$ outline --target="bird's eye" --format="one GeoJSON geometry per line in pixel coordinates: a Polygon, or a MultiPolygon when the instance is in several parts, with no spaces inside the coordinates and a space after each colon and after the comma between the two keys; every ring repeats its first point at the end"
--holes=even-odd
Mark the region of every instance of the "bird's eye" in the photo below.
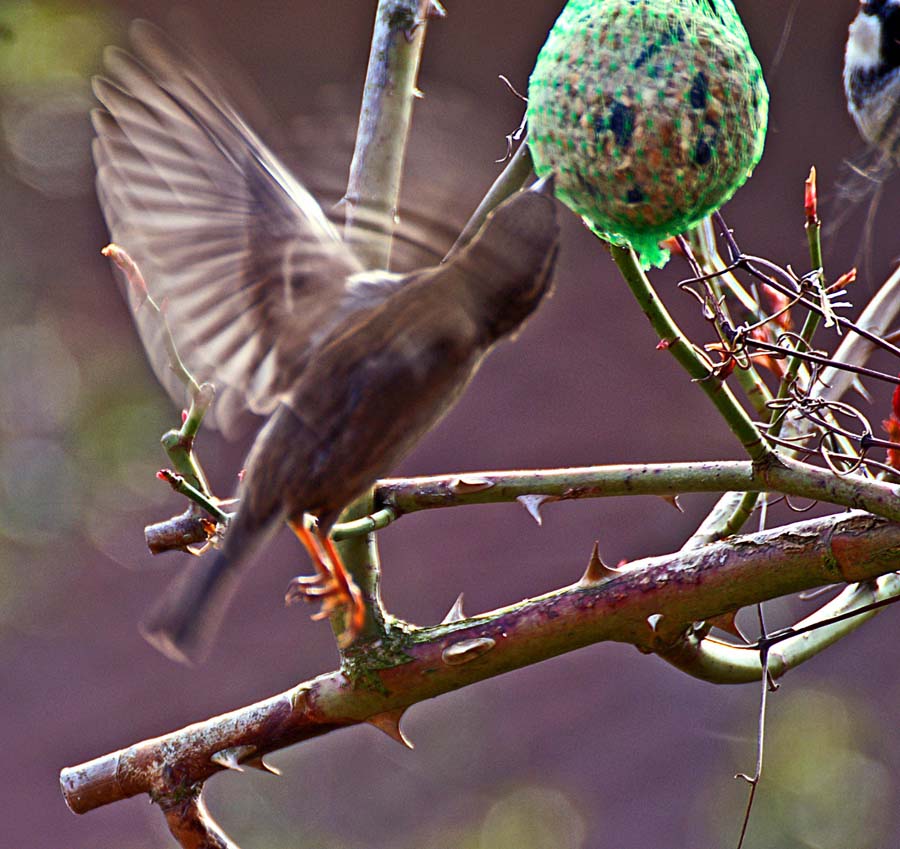
{"type": "Polygon", "coordinates": [[[883,20],[884,35],[895,43],[900,42],[900,7],[895,7],[883,20]]]}

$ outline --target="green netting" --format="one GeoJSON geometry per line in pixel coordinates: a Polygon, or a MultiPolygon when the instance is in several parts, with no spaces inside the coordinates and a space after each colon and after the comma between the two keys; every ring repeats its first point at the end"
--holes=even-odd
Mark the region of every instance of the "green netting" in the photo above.
{"type": "Polygon", "coordinates": [[[762,155],[767,121],[768,94],[759,64],[732,0],[569,0],[550,33],[530,77],[528,110],[529,142],[538,176],[554,175],[557,195],[604,240],[634,246],[645,266],[664,264],[669,254],[657,244],[664,238],[683,232],[726,202],[749,176],[762,155]]]}

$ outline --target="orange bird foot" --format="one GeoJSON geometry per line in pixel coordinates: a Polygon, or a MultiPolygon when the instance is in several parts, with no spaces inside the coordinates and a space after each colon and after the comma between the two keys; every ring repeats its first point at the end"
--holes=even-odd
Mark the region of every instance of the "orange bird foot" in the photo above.
{"type": "Polygon", "coordinates": [[[337,639],[339,648],[347,648],[355,641],[365,623],[365,608],[360,590],[344,566],[332,540],[318,531],[310,531],[300,522],[289,522],[290,526],[308,552],[316,569],[316,574],[311,576],[298,576],[292,579],[285,595],[286,605],[302,600],[308,603],[318,601],[322,608],[310,618],[317,620],[328,618],[339,611],[343,616],[343,628],[337,639]]]}

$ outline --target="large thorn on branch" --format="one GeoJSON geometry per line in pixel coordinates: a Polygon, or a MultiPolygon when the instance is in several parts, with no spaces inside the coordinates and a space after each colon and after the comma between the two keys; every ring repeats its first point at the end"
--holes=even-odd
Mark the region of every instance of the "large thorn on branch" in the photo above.
{"type": "Polygon", "coordinates": [[[463,608],[464,593],[460,593],[456,600],[440,623],[443,624],[448,624],[464,620],[466,617],[463,608]]]}
{"type": "Polygon", "coordinates": [[[525,508],[538,525],[542,525],[542,517],[540,512],[541,508],[546,501],[551,500],[551,496],[541,495],[530,494],[518,496],[516,500],[525,507],[525,508]]]}
{"type": "Polygon", "coordinates": [[[221,750],[213,754],[209,759],[214,763],[225,768],[239,772],[244,772],[244,767],[240,764],[240,760],[252,754],[256,749],[252,746],[242,745],[221,750]]]}
{"type": "Polygon", "coordinates": [[[619,571],[608,566],[601,559],[599,553],[599,542],[595,541],[587,567],[579,583],[587,585],[595,584],[602,581],[619,574],[619,571]]]}
{"type": "Polygon", "coordinates": [[[730,611],[715,617],[712,617],[707,620],[708,624],[721,630],[739,639],[744,643],[748,643],[749,641],[736,624],[736,617],[737,611],[730,611]]]}
{"type": "Polygon", "coordinates": [[[386,711],[369,717],[366,722],[386,734],[392,739],[410,749],[414,748],[413,744],[405,735],[400,726],[400,721],[408,708],[397,708],[397,709],[386,711]]]}

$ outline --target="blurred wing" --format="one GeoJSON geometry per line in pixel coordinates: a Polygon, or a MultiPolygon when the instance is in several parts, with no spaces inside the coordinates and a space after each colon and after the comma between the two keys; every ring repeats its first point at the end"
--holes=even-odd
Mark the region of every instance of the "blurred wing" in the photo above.
{"type": "MultiPolygon", "coordinates": [[[[286,170],[228,104],[209,77],[153,25],[137,21],[131,32],[138,58],[111,47],[104,56],[110,79],[95,78],[94,93],[107,109],[94,111],[98,195],[112,236],[138,263],[156,302],[163,306],[180,355],[198,380],[211,380],[218,390],[210,421],[230,436],[238,431],[247,412],[268,415],[305,365],[308,350],[328,334],[348,309],[346,279],[363,269],[326,218],[317,202],[286,170]]],[[[184,403],[186,393],[169,368],[162,339],[163,328],[153,312],[134,303],[136,323],[157,376],[178,405],[184,403]]]]}

